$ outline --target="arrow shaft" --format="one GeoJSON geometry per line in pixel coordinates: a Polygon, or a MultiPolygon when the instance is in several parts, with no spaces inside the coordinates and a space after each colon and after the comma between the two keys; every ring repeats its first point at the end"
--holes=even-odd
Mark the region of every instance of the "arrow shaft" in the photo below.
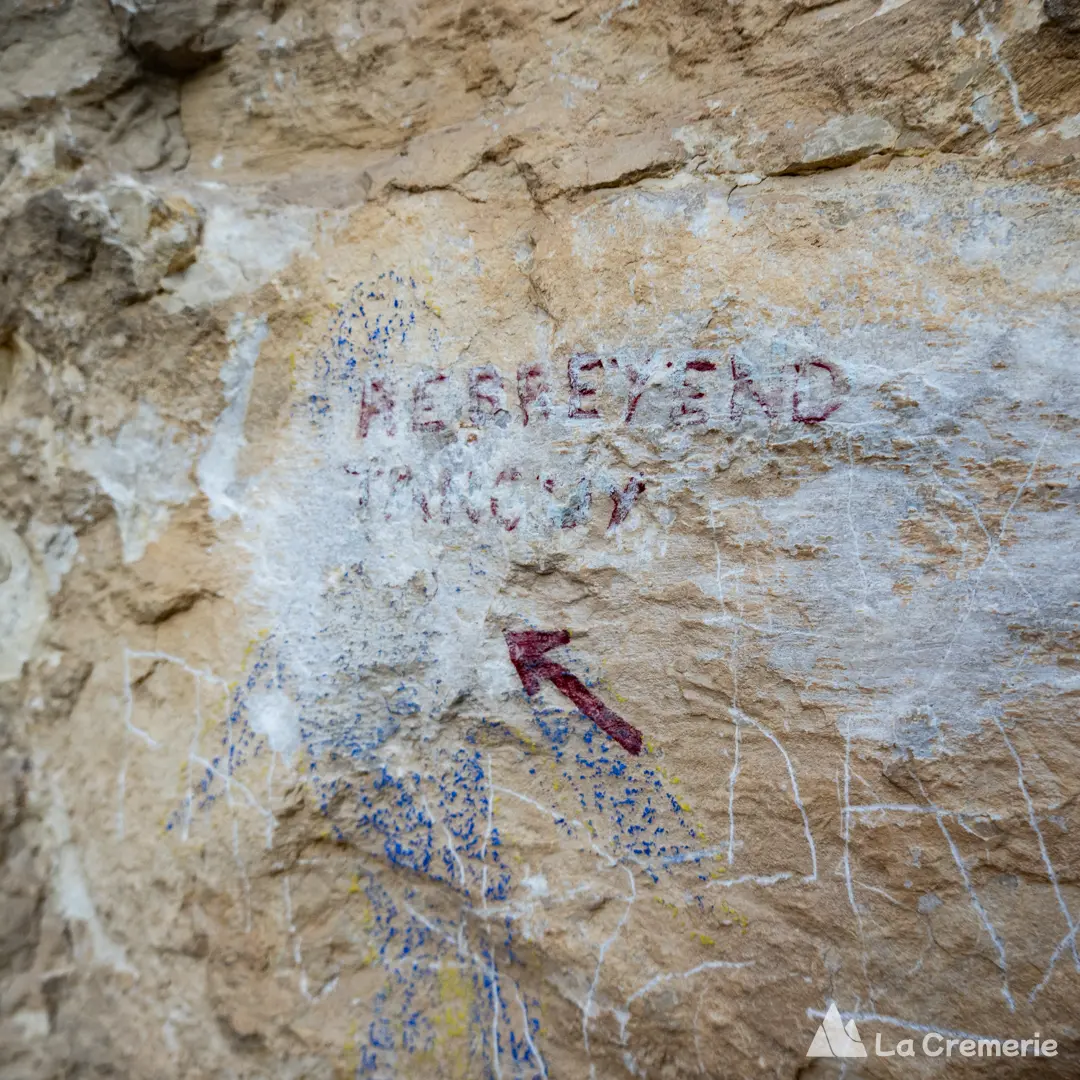
{"type": "Polygon", "coordinates": [[[559,669],[553,673],[544,673],[561,693],[574,703],[576,707],[631,754],[636,755],[640,753],[643,743],[642,733],[615,713],[597,697],[576,677],[563,669],[559,669]]]}

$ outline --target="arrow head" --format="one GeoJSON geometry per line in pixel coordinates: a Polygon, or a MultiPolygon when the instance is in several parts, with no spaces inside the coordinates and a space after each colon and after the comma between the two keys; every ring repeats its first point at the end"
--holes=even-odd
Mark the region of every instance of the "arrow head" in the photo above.
{"type": "Polygon", "coordinates": [[[562,670],[561,666],[543,656],[550,650],[569,643],[570,636],[568,631],[504,631],[510,658],[518,674],[526,693],[531,696],[539,691],[542,680],[562,670]]]}

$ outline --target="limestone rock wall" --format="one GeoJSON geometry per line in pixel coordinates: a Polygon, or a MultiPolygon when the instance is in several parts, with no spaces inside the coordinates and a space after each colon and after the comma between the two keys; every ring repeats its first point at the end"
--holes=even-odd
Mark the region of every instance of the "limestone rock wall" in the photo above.
{"type": "Polygon", "coordinates": [[[0,1066],[4,1078],[686,1078],[1080,1074],[1078,634],[1080,17],[1066,0],[731,0],[393,0],[12,0],[0,14],[0,1066]],[[920,1053],[927,1030],[954,1038],[1054,1038],[1058,1055],[987,1062],[920,1053]],[[805,1057],[830,1004],[858,1028],[867,1058],[805,1057]],[[908,1038],[917,1056],[876,1056],[908,1038]]]}

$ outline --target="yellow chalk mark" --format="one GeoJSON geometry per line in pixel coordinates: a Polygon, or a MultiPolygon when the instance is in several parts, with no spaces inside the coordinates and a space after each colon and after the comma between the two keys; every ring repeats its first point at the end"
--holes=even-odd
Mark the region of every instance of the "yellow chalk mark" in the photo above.
{"type": "Polygon", "coordinates": [[[345,1070],[347,1074],[355,1074],[359,1067],[360,1057],[356,1042],[358,1027],[357,1021],[352,1021],[349,1027],[342,1048],[345,1070]]]}
{"type": "Polygon", "coordinates": [[[740,926],[743,932],[745,932],[749,922],[747,917],[729,905],[725,901],[721,901],[719,905],[721,911],[729,917],[731,922],[740,926]]]}
{"type": "Polygon", "coordinates": [[[439,967],[437,980],[440,1008],[434,1018],[438,1041],[443,1043],[443,1060],[449,1071],[448,1075],[464,1080],[468,1073],[468,1053],[469,1047],[467,1018],[473,994],[471,986],[463,977],[458,967],[447,963],[439,967]]]}

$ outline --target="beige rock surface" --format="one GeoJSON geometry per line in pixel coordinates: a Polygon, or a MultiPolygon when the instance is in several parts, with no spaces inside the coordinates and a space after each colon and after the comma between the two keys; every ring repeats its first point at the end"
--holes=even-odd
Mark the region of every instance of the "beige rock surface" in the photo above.
{"type": "Polygon", "coordinates": [[[1078,514],[1080,494],[1080,18],[1066,0],[655,2],[17,0],[0,13],[0,1075],[4,1078],[475,1078],[1080,1076],[1080,818],[1078,514]],[[833,1003],[869,1054],[840,1061],[806,1054],[833,1003]],[[965,1058],[963,1038],[1033,1039],[1055,1039],[1056,1057],[965,1058]],[[946,1056],[923,1053],[927,1031],[955,1040],[946,1056]]]}

